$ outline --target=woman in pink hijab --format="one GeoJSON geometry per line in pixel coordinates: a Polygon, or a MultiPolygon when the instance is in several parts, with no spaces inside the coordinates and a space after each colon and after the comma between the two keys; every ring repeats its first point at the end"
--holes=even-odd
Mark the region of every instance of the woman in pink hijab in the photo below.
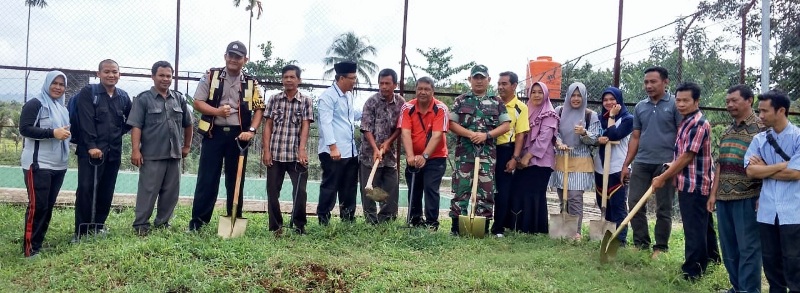
{"type": "Polygon", "coordinates": [[[548,233],[548,215],[546,197],[547,187],[554,162],[554,140],[558,126],[559,118],[550,102],[548,88],[543,82],[536,82],[530,88],[528,94],[528,102],[530,130],[526,135],[525,142],[522,152],[522,156],[517,165],[512,184],[514,203],[512,203],[511,212],[516,215],[514,228],[524,233],[548,233]]]}

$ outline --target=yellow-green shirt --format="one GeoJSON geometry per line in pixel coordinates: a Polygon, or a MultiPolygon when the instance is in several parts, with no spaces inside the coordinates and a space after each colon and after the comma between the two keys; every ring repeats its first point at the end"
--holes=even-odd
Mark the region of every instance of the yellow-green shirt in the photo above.
{"type": "Polygon", "coordinates": [[[516,137],[521,134],[530,130],[528,115],[528,109],[525,103],[521,102],[516,95],[505,105],[507,112],[510,117],[510,130],[497,138],[497,144],[499,145],[509,143],[513,143],[516,137]]]}

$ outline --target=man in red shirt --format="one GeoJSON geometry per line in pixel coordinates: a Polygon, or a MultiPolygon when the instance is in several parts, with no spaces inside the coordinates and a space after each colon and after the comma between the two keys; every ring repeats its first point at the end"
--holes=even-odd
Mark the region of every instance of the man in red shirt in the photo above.
{"type": "Polygon", "coordinates": [[[438,229],[439,223],[438,219],[440,199],[439,190],[442,178],[446,168],[446,159],[448,155],[445,133],[447,131],[449,123],[447,106],[434,98],[433,93],[434,80],[429,77],[424,77],[417,80],[415,98],[403,105],[397,127],[401,129],[401,137],[406,156],[407,164],[405,174],[409,192],[410,226],[420,226],[424,225],[434,230],[438,229]],[[423,223],[422,212],[422,205],[423,193],[425,201],[425,217],[423,223]]]}

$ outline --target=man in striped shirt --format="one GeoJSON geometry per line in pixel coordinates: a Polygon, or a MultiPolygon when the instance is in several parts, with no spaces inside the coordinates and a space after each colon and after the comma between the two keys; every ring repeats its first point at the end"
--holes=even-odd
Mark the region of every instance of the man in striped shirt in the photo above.
{"type": "Polygon", "coordinates": [[[678,199],[685,237],[685,261],[681,268],[685,279],[693,281],[701,277],[710,261],[719,262],[720,257],[718,249],[716,236],[713,226],[713,218],[706,208],[707,199],[711,191],[712,181],[714,177],[710,143],[711,132],[710,125],[699,108],[700,88],[696,83],[687,82],[679,85],[676,90],[676,108],[684,118],[679,127],[675,144],[674,159],[664,173],[656,177],[652,181],[653,188],[660,188],[664,186],[666,181],[677,175],[674,180],[679,194],[678,199]]]}
{"type": "Polygon", "coordinates": [[[748,178],[744,166],[744,156],[754,136],[766,128],[752,109],[754,94],[748,86],[739,84],[730,88],[726,97],[726,107],[733,120],[721,137],[718,146],[719,154],[715,171],[714,182],[707,206],[709,212],[716,210],[719,239],[725,265],[732,288],[727,292],[759,292],[761,288],[761,278],[762,262],[759,226],[755,215],[762,183],[760,179],[748,178]]]}

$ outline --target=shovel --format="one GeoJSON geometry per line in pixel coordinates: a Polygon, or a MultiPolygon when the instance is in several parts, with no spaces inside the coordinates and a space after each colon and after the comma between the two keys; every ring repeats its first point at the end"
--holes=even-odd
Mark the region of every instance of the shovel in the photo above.
{"type": "Polygon", "coordinates": [[[239,237],[244,235],[247,224],[247,219],[241,217],[241,215],[237,214],[240,195],[240,184],[241,184],[245,153],[251,141],[246,142],[243,147],[237,137],[236,142],[240,150],[240,154],[238,160],[237,173],[234,192],[233,204],[230,215],[219,217],[218,235],[225,239],[239,237]]]}
{"type": "Polygon", "coordinates": [[[616,223],[607,221],[606,218],[608,195],[608,184],[610,171],[611,149],[611,145],[618,144],[620,143],[617,141],[610,141],[606,143],[603,168],[603,176],[601,202],[601,216],[599,220],[591,220],[589,225],[590,231],[590,240],[595,241],[602,240],[607,230],[613,232],[616,228],[616,223]]]}
{"type": "Polygon", "coordinates": [[[600,259],[602,263],[606,263],[610,260],[615,258],[620,245],[620,241],[617,237],[643,205],[647,202],[648,199],[654,191],[653,187],[651,186],[633,208],[619,226],[612,234],[610,231],[606,231],[601,243],[600,259]]]}
{"type": "Polygon", "coordinates": [[[79,233],[86,230],[87,234],[83,235],[78,234],[77,240],[92,235],[95,237],[105,237],[104,228],[98,228],[105,225],[102,223],[96,223],[96,205],[98,182],[98,169],[104,162],[105,157],[101,157],[99,161],[91,158],[89,159],[89,163],[93,168],[93,186],[91,211],[90,222],[86,223],[79,223],[79,233]]]}
{"type": "Polygon", "coordinates": [[[375,160],[370,174],[369,175],[367,182],[365,186],[366,196],[370,199],[377,202],[381,202],[385,201],[388,197],[388,193],[380,188],[373,188],[373,179],[380,162],[380,160],[375,160]]]}
{"type": "Polygon", "coordinates": [[[468,216],[459,215],[459,235],[469,235],[476,238],[484,238],[486,230],[486,217],[475,215],[477,200],[477,191],[479,179],[480,156],[475,156],[474,169],[470,202],[471,208],[468,216]]]}
{"type": "Polygon", "coordinates": [[[578,216],[567,214],[568,200],[568,185],[569,163],[569,157],[571,149],[569,149],[564,151],[564,161],[563,184],[562,192],[563,202],[560,213],[556,214],[550,214],[549,227],[549,236],[554,239],[569,238],[574,238],[578,224],[578,216]]]}

